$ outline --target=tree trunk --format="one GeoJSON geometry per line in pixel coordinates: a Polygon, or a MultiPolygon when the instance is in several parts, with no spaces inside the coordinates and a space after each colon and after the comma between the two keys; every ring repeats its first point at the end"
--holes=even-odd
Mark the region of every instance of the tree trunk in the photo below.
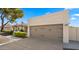
{"type": "Polygon", "coordinates": [[[1,33],[3,31],[4,27],[4,17],[2,12],[1,17],[1,33]]]}
{"type": "Polygon", "coordinates": [[[9,23],[11,21],[7,21],[4,25],[4,18],[0,19],[2,20],[1,27],[1,33],[4,29],[5,25],[9,23]]]}
{"type": "Polygon", "coordinates": [[[1,33],[4,29],[4,20],[2,18],[1,29],[1,33]]]}
{"type": "Polygon", "coordinates": [[[4,26],[1,27],[1,32],[3,32],[4,28],[4,26]]]}

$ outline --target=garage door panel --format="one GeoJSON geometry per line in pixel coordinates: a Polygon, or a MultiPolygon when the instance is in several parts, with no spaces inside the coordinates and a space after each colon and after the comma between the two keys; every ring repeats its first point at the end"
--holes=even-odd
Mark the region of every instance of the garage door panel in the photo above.
{"type": "Polygon", "coordinates": [[[31,34],[31,37],[38,38],[44,38],[48,39],[46,38],[51,39],[55,39],[56,40],[63,39],[63,25],[61,24],[57,24],[59,25],[47,25],[43,26],[45,25],[41,26],[36,26],[30,27],[31,29],[30,28],[31,32],[30,30],[31,34]]]}

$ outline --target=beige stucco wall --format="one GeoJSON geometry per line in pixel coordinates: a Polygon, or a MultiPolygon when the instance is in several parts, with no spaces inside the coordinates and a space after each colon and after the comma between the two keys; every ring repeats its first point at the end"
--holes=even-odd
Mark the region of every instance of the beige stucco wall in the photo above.
{"type": "Polygon", "coordinates": [[[69,40],[72,40],[76,41],[76,27],[69,27],[69,40]]]}
{"type": "MultiPolygon", "coordinates": [[[[57,12],[52,14],[45,15],[32,18],[28,21],[29,23],[28,27],[29,26],[33,26],[43,25],[56,24],[63,24],[63,41],[64,43],[68,43],[69,41],[69,37],[68,26],[66,25],[70,22],[68,21],[69,19],[68,10],[64,10],[64,11],[57,12]]],[[[30,31],[28,29],[29,32],[27,33],[30,33],[30,31]]],[[[31,34],[27,35],[30,36],[30,35],[31,34]]],[[[31,27],[29,27],[29,28],[30,28],[31,27]]]]}
{"type": "Polygon", "coordinates": [[[69,40],[79,41],[79,27],[69,27],[69,40]]]}
{"type": "Polygon", "coordinates": [[[29,20],[29,25],[32,26],[39,25],[43,25],[47,24],[45,25],[50,24],[67,24],[68,22],[68,10],[63,10],[65,11],[61,11],[59,12],[53,13],[46,15],[36,17],[32,18],[29,20]]]}
{"type": "Polygon", "coordinates": [[[65,43],[69,43],[69,26],[65,25],[63,25],[63,42],[65,43]]]}
{"type": "Polygon", "coordinates": [[[79,41],[79,29],[78,27],[76,31],[77,35],[76,38],[77,36],[77,41],[79,41]]]}

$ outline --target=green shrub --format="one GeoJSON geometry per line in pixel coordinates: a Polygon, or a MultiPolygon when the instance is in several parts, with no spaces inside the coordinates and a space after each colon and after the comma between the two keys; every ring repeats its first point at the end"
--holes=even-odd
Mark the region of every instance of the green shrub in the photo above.
{"type": "Polygon", "coordinates": [[[2,32],[6,33],[4,34],[12,35],[13,33],[14,32],[10,30],[6,30],[2,32]]]}
{"type": "Polygon", "coordinates": [[[21,29],[20,31],[23,32],[25,31],[21,29]]]}
{"type": "Polygon", "coordinates": [[[17,37],[21,37],[25,38],[26,36],[26,32],[15,32],[14,31],[13,36],[17,37]]]}

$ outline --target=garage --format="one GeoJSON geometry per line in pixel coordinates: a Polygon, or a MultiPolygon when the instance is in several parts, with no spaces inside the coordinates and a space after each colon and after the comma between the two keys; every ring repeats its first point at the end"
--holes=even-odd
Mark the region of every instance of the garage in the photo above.
{"type": "Polygon", "coordinates": [[[49,40],[50,39],[55,40],[59,40],[57,41],[61,40],[60,41],[62,40],[64,43],[68,43],[69,42],[69,38],[68,25],[67,27],[69,20],[68,22],[69,19],[68,10],[66,10],[58,12],[45,15],[34,17],[30,19],[29,18],[28,24],[29,22],[28,29],[28,37],[33,38],[39,38],[49,40]]]}
{"type": "Polygon", "coordinates": [[[34,38],[39,38],[46,39],[59,40],[63,40],[63,24],[56,24],[52,25],[45,25],[35,26],[31,26],[30,29],[30,36],[34,38]]]}

